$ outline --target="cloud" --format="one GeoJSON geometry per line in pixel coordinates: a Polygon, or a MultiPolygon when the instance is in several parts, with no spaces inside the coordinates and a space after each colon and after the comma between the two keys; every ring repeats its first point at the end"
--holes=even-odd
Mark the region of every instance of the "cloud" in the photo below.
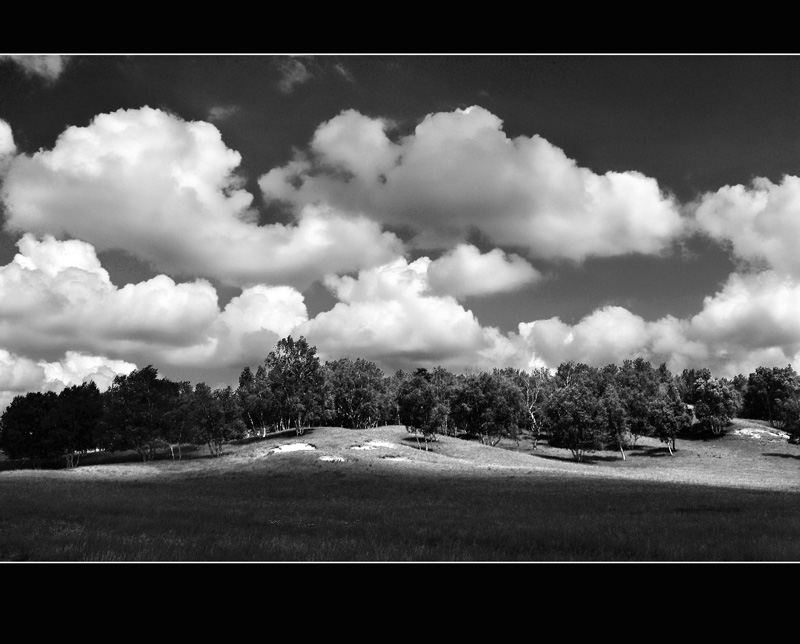
{"type": "Polygon", "coordinates": [[[345,215],[323,205],[302,207],[295,223],[258,226],[251,206],[252,195],[242,189],[243,181],[235,172],[242,157],[225,146],[217,127],[205,122],[187,122],[161,110],[145,108],[98,115],[88,127],[69,127],[59,136],[53,149],[13,158],[2,191],[9,230],[77,237],[91,243],[99,250],[122,249],[152,264],[156,269],[178,276],[206,276],[236,286],[289,284],[303,289],[326,274],[353,271],[383,263],[401,252],[402,246],[396,235],[383,232],[378,224],[364,217],[345,215]]]}
{"type": "Polygon", "coordinates": [[[16,147],[10,125],[4,120],[0,119],[0,158],[14,155],[16,152],[16,147]]]}
{"type": "Polygon", "coordinates": [[[98,260],[93,246],[77,240],[60,241],[48,236],[40,241],[28,233],[18,243],[20,251],[10,263],[0,268],[0,347],[19,355],[39,360],[51,360],[69,350],[163,367],[221,369],[241,366],[250,362],[255,354],[260,360],[276,341],[308,318],[302,295],[289,287],[269,287],[261,285],[245,289],[220,311],[216,290],[205,279],[179,284],[164,275],[120,288],[114,286],[98,260]]]}
{"type": "Polygon", "coordinates": [[[110,360],[103,356],[92,356],[68,350],[63,358],[57,361],[49,362],[43,360],[35,361],[12,353],[0,347],[0,413],[8,406],[15,396],[37,391],[60,391],[69,386],[79,385],[93,380],[101,391],[105,391],[112,383],[115,376],[129,373],[137,367],[133,363],[119,360],[110,360]]]}
{"type": "Polygon", "coordinates": [[[704,194],[694,205],[694,214],[697,226],[716,240],[730,244],[734,254],[741,259],[767,265],[775,269],[800,277],[800,256],[797,252],[797,241],[800,237],[800,178],[786,175],[780,183],[776,184],[765,178],[755,178],[749,188],[742,185],[726,186],[713,193],[704,194]]]}
{"type": "Polygon", "coordinates": [[[278,84],[280,91],[287,94],[293,92],[295,87],[309,81],[312,77],[312,75],[302,61],[294,57],[280,60],[276,63],[280,72],[282,77],[278,84]]]}
{"type": "Polygon", "coordinates": [[[482,255],[474,245],[460,244],[452,250],[430,264],[428,268],[428,274],[431,287],[437,293],[451,295],[458,298],[514,291],[541,279],[541,274],[522,258],[514,254],[507,256],[501,249],[495,249],[482,255]]]}
{"type": "Polygon", "coordinates": [[[340,74],[344,79],[351,83],[355,83],[355,79],[351,72],[341,63],[334,64],[334,70],[340,74]]]}
{"type": "Polygon", "coordinates": [[[428,269],[432,260],[426,257],[410,263],[401,258],[382,266],[361,271],[357,276],[328,277],[326,284],[340,301],[329,311],[318,314],[315,318],[298,327],[297,333],[305,335],[325,359],[357,356],[375,361],[389,371],[401,368],[409,370],[421,366],[431,367],[440,365],[459,370],[472,366],[497,364],[498,356],[513,349],[506,338],[493,328],[482,328],[472,312],[466,310],[451,297],[431,294],[428,283],[428,269]]]}
{"type": "Polygon", "coordinates": [[[0,183],[6,173],[17,150],[14,140],[12,131],[8,123],[0,118],[0,183]]]}
{"type": "Polygon", "coordinates": [[[265,198],[292,202],[297,205],[324,202],[343,211],[367,215],[386,224],[410,226],[417,231],[416,243],[423,247],[444,246],[464,241],[473,230],[478,229],[498,245],[524,246],[533,257],[579,261],[591,256],[612,256],[633,253],[657,254],[664,252],[685,227],[674,199],[661,191],[655,180],[637,172],[610,172],[600,175],[579,166],[560,149],[538,136],[510,138],[503,132],[501,119],[479,106],[427,115],[411,134],[396,141],[390,140],[391,122],[347,110],[319,126],[311,140],[309,159],[300,159],[262,175],[259,183],[265,198]]]}
{"type": "Polygon", "coordinates": [[[38,77],[50,82],[55,82],[63,72],[67,65],[71,57],[59,55],[36,55],[27,54],[23,55],[0,55],[0,62],[7,60],[14,62],[29,75],[38,77]]]}
{"type": "Polygon", "coordinates": [[[235,105],[228,105],[224,106],[215,106],[210,109],[208,115],[208,120],[213,122],[224,121],[239,112],[240,108],[235,105]]]}
{"type": "Polygon", "coordinates": [[[624,308],[613,306],[598,309],[573,325],[564,324],[558,317],[519,324],[519,334],[511,334],[510,338],[530,366],[557,367],[560,363],[571,360],[599,366],[640,357],[657,364],[664,362],[676,374],[689,367],[709,367],[715,375],[731,377],[739,373],[747,375],[760,366],[783,366],[800,361],[800,283],[788,276],[772,271],[732,275],[718,292],[705,298],[702,310],[691,318],[681,319],[669,316],[653,321],[647,321],[624,308]]]}

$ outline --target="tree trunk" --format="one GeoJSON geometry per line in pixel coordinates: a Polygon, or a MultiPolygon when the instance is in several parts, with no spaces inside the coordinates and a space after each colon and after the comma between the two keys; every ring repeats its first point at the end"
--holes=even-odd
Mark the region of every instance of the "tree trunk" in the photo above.
{"type": "Polygon", "coordinates": [[[624,462],[626,460],[626,456],[622,445],[620,443],[619,448],[624,462]]]}

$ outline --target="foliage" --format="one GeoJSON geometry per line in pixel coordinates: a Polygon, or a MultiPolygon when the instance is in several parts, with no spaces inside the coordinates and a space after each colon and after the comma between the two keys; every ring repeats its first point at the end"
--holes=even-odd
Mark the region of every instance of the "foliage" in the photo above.
{"type": "Polygon", "coordinates": [[[32,392],[25,395],[16,396],[4,412],[2,418],[2,430],[0,434],[0,446],[8,457],[14,459],[30,459],[38,463],[50,456],[47,445],[49,432],[53,426],[53,410],[57,402],[57,394],[53,392],[32,392]]]}
{"type": "Polygon", "coordinates": [[[648,408],[648,423],[654,428],[655,434],[663,443],[667,444],[670,454],[676,450],[676,439],[680,432],[691,426],[692,415],[687,406],[681,399],[677,385],[673,383],[664,383],[659,388],[658,395],[649,401],[648,408]]]}
{"type": "Polygon", "coordinates": [[[189,414],[195,430],[195,440],[206,444],[213,455],[219,457],[222,452],[222,447],[225,442],[242,437],[245,431],[245,425],[241,418],[241,408],[237,398],[231,387],[213,390],[204,383],[198,383],[195,388],[191,400],[189,414]]]}
{"type": "Polygon", "coordinates": [[[794,387],[797,375],[790,365],[784,368],[777,368],[757,367],[755,371],[749,375],[744,395],[742,413],[746,418],[768,420],[773,427],[780,423],[780,411],[782,402],[794,387]]]}
{"type": "Polygon", "coordinates": [[[135,370],[129,374],[116,376],[111,386],[103,395],[104,407],[104,415],[98,445],[108,451],[136,450],[143,460],[152,460],[158,447],[169,444],[166,438],[170,430],[170,413],[178,398],[180,387],[178,383],[158,377],[157,369],[149,365],[143,369],[135,370]]]}
{"type": "MultiPolygon", "coordinates": [[[[519,421],[518,426],[521,431],[528,430],[532,443],[532,447],[535,451],[541,435],[544,418],[544,411],[548,395],[554,386],[554,380],[549,370],[543,367],[527,371],[508,368],[501,371],[506,377],[510,378],[521,394],[523,407],[522,412],[523,417],[519,421]]],[[[519,437],[519,432],[514,438],[519,437]]]]}
{"type": "Polygon", "coordinates": [[[714,378],[710,377],[699,377],[695,380],[691,390],[691,396],[695,403],[694,412],[701,426],[717,435],[721,434],[734,416],[736,411],[736,395],[731,385],[724,381],[714,378]]]}
{"type": "Polygon", "coordinates": [[[67,387],[58,394],[54,392],[37,392],[15,397],[1,418],[0,447],[11,458],[27,458],[39,463],[57,458],[63,458],[67,467],[71,468],[78,464],[80,456],[95,446],[97,429],[103,413],[101,394],[93,381],[80,385],[67,387]]]}
{"type": "Polygon", "coordinates": [[[294,426],[298,435],[302,435],[304,429],[312,423],[322,420],[324,413],[324,376],[315,347],[310,346],[306,339],[302,336],[296,341],[289,336],[279,341],[264,361],[268,386],[271,391],[277,419],[281,427],[294,426]]]}
{"type": "Polygon", "coordinates": [[[640,358],[634,360],[625,360],[622,366],[616,374],[614,380],[621,401],[624,406],[629,429],[634,443],[639,437],[653,435],[656,430],[651,421],[650,407],[658,395],[660,385],[671,380],[671,375],[664,364],[657,370],[653,369],[650,363],[640,358]]]}
{"type": "Polygon", "coordinates": [[[258,435],[265,436],[269,428],[274,427],[277,421],[277,411],[274,396],[268,380],[266,367],[262,364],[257,368],[255,376],[249,366],[245,367],[239,378],[239,385],[236,391],[236,395],[240,403],[242,419],[249,434],[254,436],[258,435]]]}
{"type": "Polygon", "coordinates": [[[609,422],[606,407],[593,389],[590,380],[583,378],[562,379],[557,372],[557,378],[566,384],[555,389],[549,397],[545,411],[545,421],[551,445],[570,449],[575,459],[581,462],[586,453],[602,449],[609,441],[609,422]]]}
{"type": "Polygon", "coordinates": [[[333,425],[351,428],[364,428],[377,425],[382,413],[384,402],[384,373],[375,363],[359,358],[354,361],[347,358],[326,362],[324,369],[326,388],[326,406],[328,410],[328,419],[333,425]]]}
{"type": "Polygon", "coordinates": [[[511,375],[500,370],[495,370],[491,373],[482,372],[475,374],[468,374],[459,378],[452,403],[453,417],[456,423],[468,433],[479,436],[484,444],[496,445],[504,435],[518,441],[520,421],[526,422],[526,413],[525,402],[522,391],[513,380],[511,375]]]}

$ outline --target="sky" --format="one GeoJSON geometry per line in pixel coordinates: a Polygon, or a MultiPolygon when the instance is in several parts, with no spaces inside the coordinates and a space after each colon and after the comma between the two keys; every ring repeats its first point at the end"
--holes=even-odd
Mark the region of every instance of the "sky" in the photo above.
{"type": "Polygon", "coordinates": [[[323,361],[346,357],[373,360],[387,372],[441,366],[456,372],[497,367],[552,368],[568,360],[599,366],[639,357],[673,370],[707,367],[719,378],[798,362],[800,339],[800,57],[788,55],[223,55],[0,55],[0,408],[27,391],[54,390],[93,379],[104,390],[116,375],[152,364],[165,378],[234,387],[244,366],[258,366],[280,338],[306,336],[323,361]]]}

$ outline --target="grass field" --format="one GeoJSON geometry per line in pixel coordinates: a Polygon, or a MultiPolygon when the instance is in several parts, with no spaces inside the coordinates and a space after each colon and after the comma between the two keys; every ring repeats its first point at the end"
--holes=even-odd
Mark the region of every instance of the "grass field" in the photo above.
{"type": "Polygon", "coordinates": [[[623,462],[618,452],[599,452],[586,463],[574,463],[569,452],[542,444],[536,451],[506,441],[494,449],[473,441],[442,437],[425,452],[402,426],[360,430],[315,427],[300,438],[289,432],[227,446],[221,459],[197,449],[184,454],[184,461],[171,461],[168,452],[152,463],[137,461],[135,455],[89,454],[75,470],[27,470],[11,460],[0,463],[0,561],[800,561],[800,449],[760,423],[737,420],[722,438],[679,440],[674,457],[657,441],[643,438],[623,462]]]}

